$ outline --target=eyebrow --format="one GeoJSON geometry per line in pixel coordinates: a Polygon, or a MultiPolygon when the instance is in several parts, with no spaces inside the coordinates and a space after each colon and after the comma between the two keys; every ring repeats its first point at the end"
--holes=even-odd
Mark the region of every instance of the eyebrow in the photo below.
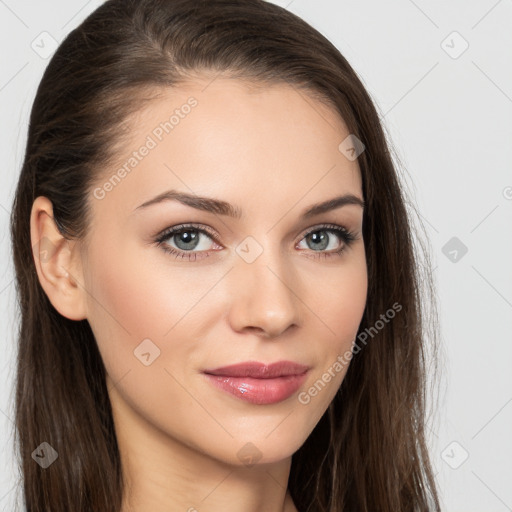
{"type": "MultiPolygon", "coordinates": [[[[138,206],[135,210],[143,209],[153,205],[168,201],[177,201],[183,204],[199,210],[231,217],[237,219],[242,219],[243,213],[241,209],[227,202],[212,198],[199,196],[173,190],[169,190],[160,194],[138,206]]],[[[358,205],[363,209],[365,205],[364,200],[352,194],[345,194],[340,196],[312,205],[302,213],[301,218],[306,219],[348,205],[358,205]]]]}

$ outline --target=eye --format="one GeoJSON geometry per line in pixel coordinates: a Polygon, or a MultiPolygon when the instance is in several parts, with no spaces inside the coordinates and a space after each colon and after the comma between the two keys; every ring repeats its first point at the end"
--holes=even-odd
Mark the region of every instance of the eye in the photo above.
{"type": "Polygon", "coordinates": [[[205,227],[200,227],[193,224],[181,225],[170,228],[161,233],[156,240],[157,244],[162,247],[164,251],[175,256],[177,258],[186,258],[190,260],[195,261],[199,255],[200,258],[209,257],[208,248],[209,243],[205,239],[215,240],[215,234],[205,227]],[[174,241],[175,248],[166,240],[174,241]],[[191,252],[197,249],[197,252],[191,252]]]}
{"type": "Polygon", "coordinates": [[[325,257],[338,256],[357,239],[357,235],[342,226],[331,224],[324,224],[311,229],[304,235],[303,239],[309,247],[313,247],[312,251],[320,254],[314,255],[314,257],[325,257]],[[326,249],[332,249],[326,253],[326,249]],[[337,236],[338,241],[335,240],[337,236]]]}
{"type": "MultiPolygon", "coordinates": [[[[181,224],[167,229],[156,237],[155,242],[167,253],[171,254],[177,258],[185,258],[191,261],[210,256],[209,247],[213,241],[219,248],[223,248],[216,239],[216,235],[209,227],[193,224],[181,224]]],[[[302,238],[312,249],[313,255],[308,256],[329,258],[327,257],[338,256],[357,239],[357,235],[342,226],[331,224],[325,224],[314,227],[304,234],[302,238]]]]}

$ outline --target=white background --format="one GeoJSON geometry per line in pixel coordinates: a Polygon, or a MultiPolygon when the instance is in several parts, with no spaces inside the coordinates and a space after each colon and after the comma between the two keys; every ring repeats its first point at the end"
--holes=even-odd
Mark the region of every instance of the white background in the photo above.
{"type": "MultiPolygon", "coordinates": [[[[409,177],[411,198],[421,214],[433,252],[433,274],[437,283],[444,359],[443,391],[431,429],[431,451],[442,495],[443,509],[450,512],[512,512],[512,336],[512,75],[512,4],[511,0],[459,1],[394,0],[388,3],[376,0],[285,0],[275,2],[304,18],[335,44],[359,74],[375,102],[389,136],[409,177]],[[442,248],[454,236],[469,249],[465,255],[458,249],[456,262],[452,247],[442,248]]],[[[15,294],[8,225],[13,195],[23,156],[29,112],[40,77],[48,61],[45,52],[53,50],[52,39],[59,42],[102,2],[98,0],[55,0],[37,1],[0,0],[0,104],[1,112],[0,153],[2,157],[0,200],[0,305],[2,329],[0,375],[0,448],[4,458],[0,467],[0,510],[11,512],[16,495],[16,468],[13,453],[13,389],[16,321],[15,294]]]]}

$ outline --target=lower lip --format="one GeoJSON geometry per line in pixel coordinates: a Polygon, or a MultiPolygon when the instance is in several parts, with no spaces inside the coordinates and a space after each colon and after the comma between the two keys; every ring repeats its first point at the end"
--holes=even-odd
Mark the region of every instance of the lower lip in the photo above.
{"type": "Polygon", "coordinates": [[[218,388],[229,393],[242,400],[259,405],[277,403],[282,401],[293,395],[300,387],[306,378],[307,371],[303,374],[264,379],[260,378],[219,376],[209,374],[205,374],[209,381],[218,388]]]}

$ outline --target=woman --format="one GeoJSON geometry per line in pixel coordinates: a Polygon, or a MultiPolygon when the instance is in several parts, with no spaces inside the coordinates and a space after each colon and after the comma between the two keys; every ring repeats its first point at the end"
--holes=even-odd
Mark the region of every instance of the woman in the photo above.
{"type": "Polygon", "coordinates": [[[425,324],[421,314],[418,265],[406,206],[375,107],[353,69],[331,43],[297,16],[261,0],[108,0],[62,42],[42,78],[31,113],[28,142],[13,209],[12,236],[22,318],[17,373],[16,420],[27,511],[279,511],[423,511],[440,510],[425,439],[425,324]]]}

